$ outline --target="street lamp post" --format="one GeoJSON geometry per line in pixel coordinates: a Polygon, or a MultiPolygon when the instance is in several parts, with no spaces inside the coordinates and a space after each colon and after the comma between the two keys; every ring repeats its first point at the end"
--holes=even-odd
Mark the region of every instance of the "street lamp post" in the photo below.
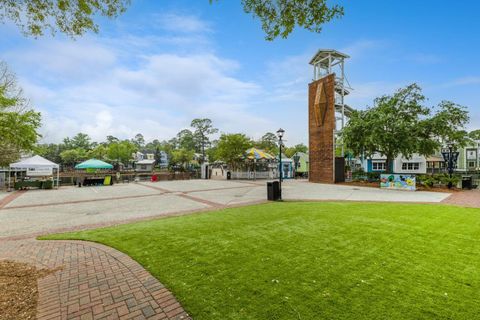
{"type": "Polygon", "coordinates": [[[442,150],[442,155],[446,163],[449,176],[450,180],[448,184],[448,185],[449,190],[452,186],[452,184],[451,179],[453,175],[455,166],[458,160],[459,152],[454,152],[454,144],[450,142],[450,143],[447,144],[447,150],[442,150]]]}
{"type": "Polygon", "coordinates": [[[282,139],[285,131],[281,128],[276,132],[279,140],[279,198],[281,201],[282,197],[282,186],[281,188],[283,172],[282,167],[282,139]]]}

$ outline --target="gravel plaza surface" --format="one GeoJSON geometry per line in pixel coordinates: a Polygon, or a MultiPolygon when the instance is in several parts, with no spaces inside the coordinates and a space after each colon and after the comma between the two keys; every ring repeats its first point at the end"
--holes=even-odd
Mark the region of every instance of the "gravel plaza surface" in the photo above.
{"type": "MultiPolygon", "coordinates": [[[[266,181],[180,180],[182,181],[145,182],[96,187],[84,187],[64,186],[57,190],[33,190],[0,194],[0,238],[29,237],[45,233],[115,224],[175,214],[180,214],[197,211],[262,202],[266,200],[266,181]]],[[[283,196],[284,200],[321,201],[329,200],[350,201],[374,201],[430,203],[442,202],[451,194],[436,192],[413,192],[382,190],[374,188],[310,183],[298,179],[298,181],[284,181],[283,186],[283,196]]]]}

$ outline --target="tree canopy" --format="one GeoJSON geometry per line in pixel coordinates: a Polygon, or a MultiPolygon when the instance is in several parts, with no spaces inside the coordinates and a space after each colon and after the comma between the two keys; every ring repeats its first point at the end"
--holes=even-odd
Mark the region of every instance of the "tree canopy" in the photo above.
{"type": "Polygon", "coordinates": [[[176,143],[178,144],[179,148],[181,148],[189,150],[199,150],[201,149],[197,148],[196,141],[195,137],[192,131],[188,129],[183,129],[177,134],[176,139],[176,143]]]}
{"type": "Polygon", "coordinates": [[[301,152],[305,153],[308,152],[308,147],[302,143],[300,144],[298,144],[292,147],[286,147],[285,150],[285,155],[290,158],[294,156],[297,152],[301,152]]]}
{"type": "Polygon", "coordinates": [[[467,108],[448,101],[443,101],[436,108],[432,109],[423,105],[425,99],[418,85],[413,84],[399,90],[392,95],[385,95],[374,100],[374,106],[363,110],[353,112],[341,135],[346,146],[357,156],[364,156],[369,157],[377,153],[387,158],[387,168],[390,169],[390,162],[399,155],[409,158],[415,153],[427,156],[433,154],[447,142],[456,144],[458,146],[464,146],[467,142],[467,134],[464,128],[469,119],[467,108]]]}
{"type": "Polygon", "coordinates": [[[22,89],[17,85],[17,81],[15,75],[9,71],[5,63],[0,61],[0,155],[0,167],[7,165],[20,157],[21,152],[33,150],[40,135],[36,132],[41,123],[41,118],[40,113],[36,112],[30,108],[28,100],[24,98],[22,89]]]}
{"type": "Polygon", "coordinates": [[[53,34],[60,32],[72,37],[80,36],[89,31],[98,32],[99,28],[94,18],[100,15],[109,18],[114,18],[124,12],[130,3],[130,0],[44,0],[40,1],[36,0],[0,0],[0,23],[11,21],[26,35],[35,37],[42,36],[46,32],[53,34]]]}
{"type": "Polygon", "coordinates": [[[469,138],[473,140],[473,141],[477,141],[480,142],[480,129],[472,131],[469,134],[469,138]]]}
{"type": "Polygon", "coordinates": [[[217,128],[213,127],[212,120],[207,118],[201,119],[193,119],[190,126],[194,129],[193,136],[197,146],[197,150],[201,152],[202,156],[201,162],[205,161],[205,150],[208,146],[210,142],[209,136],[218,132],[217,128]]]}
{"type": "Polygon", "coordinates": [[[128,162],[132,160],[132,154],[138,150],[138,146],[134,143],[125,139],[124,141],[113,142],[108,145],[106,154],[109,159],[114,162],[119,163],[127,164],[128,162]]]}
{"type": "Polygon", "coordinates": [[[277,154],[278,152],[278,140],[277,136],[273,133],[271,132],[267,132],[262,136],[260,140],[255,142],[255,147],[256,147],[265,151],[272,154],[277,154]]]}
{"type": "Polygon", "coordinates": [[[244,160],[245,155],[245,151],[253,145],[252,141],[245,134],[238,133],[234,134],[223,134],[221,135],[217,145],[217,150],[216,154],[219,159],[222,160],[233,168],[234,170],[240,162],[244,160]]]}
{"type": "Polygon", "coordinates": [[[265,38],[270,41],[278,37],[287,38],[296,26],[301,27],[307,30],[320,33],[323,25],[334,19],[342,17],[344,13],[344,8],[338,4],[328,5],[326,0],[242,0],[242,4],[245,12],[253,15],[254,18],[258,18],[266,35],[265,38]]]}
{"type": "Polygon", "coordinates": [[[66,149],[82,149],[86,151],[90,150],[92,148],[92,144],[91,139],[88,135],[88,134],[83,133],[79,133],[72,138],[66,137],[63,141],[66,149]]]}
{"type": "MultiPolygon", "coordinates": [[[[98,32],[100,26],[94,21],[96,17],[101,16],[109,18],[115,18],[126,11],[132,0],[23,0],[19,1],[13,0],[0,0],[0,23],[13,22],[25,35],[36,37],[49,33],[53,34],[60,32],[71,37],[81,36],[89,31],[98,32]]],[[[328,5],[327,0],[241,0],[244,11],[259,19],[267,40],[273,40],[278,37],[286,38],[297,26],[313,32],[321,32],[323,25],[334,19],[342,17],[344,13],[343,7],[337,4],[328,5]]],[[[210,0],[211,4],[220,0],[210,0]]]]}
{"type": "Polygon", "coordinates": [[[172,151],[171,156],[171,163],[170,165],[178,168],[185,169],[186,169],[188,163],[192,161],[194,156],[194,152],[195,151],[182,148],[172,151]]]}

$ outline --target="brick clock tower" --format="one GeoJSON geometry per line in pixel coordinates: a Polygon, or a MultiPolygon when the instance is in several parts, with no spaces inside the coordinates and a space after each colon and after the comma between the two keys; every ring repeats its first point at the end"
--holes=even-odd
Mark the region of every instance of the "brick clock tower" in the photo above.
{"type": "Polygon", "coordinates": [[[314,69],[313,80],[309,85],[309,149],[309,182],[330,183],[343,182],[345,168],[344,147],[339,136],[352,109],[344,103],[344,99],[351,89],[347,85],[344,70],[344,62],[349,56],[332,49],[320,49],[310,61],[314,69]]]}

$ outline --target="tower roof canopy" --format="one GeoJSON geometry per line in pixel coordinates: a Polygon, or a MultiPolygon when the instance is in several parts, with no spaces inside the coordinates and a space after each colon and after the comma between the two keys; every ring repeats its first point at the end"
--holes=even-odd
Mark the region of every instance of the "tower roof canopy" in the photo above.
{"type": "Polygon", "coordinates": [[[330,55],[334,58],[344,59],[349,58],[351,57],[334,49],[319,49],[315,55],[312,58],[309,63],[309,64],[313,65],[317,63],[319,61],[329,56],[330,55]]]}

